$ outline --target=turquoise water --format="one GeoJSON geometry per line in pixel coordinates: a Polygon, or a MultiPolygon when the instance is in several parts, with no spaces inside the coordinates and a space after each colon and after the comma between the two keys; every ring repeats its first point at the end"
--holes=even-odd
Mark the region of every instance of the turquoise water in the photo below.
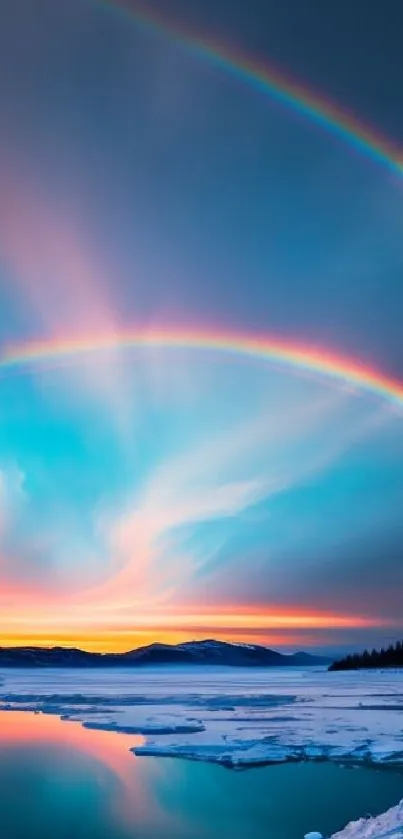
{"type": "Polygon", "coordinates": [[[62,722],[56,718],[14,712],[0,714],[0,816],[1,834],[9,839],[164,839],[289,839],[301,839],[306,831],[317,829],[328,835],[360,815],[383,812],[403,797],[403,776],[396,772],[378,771],[363,768],[345,769],[326,763],[288,764],[235,772],[211,764],[193,763],[172,759],[137,758],[128,751],[129,746],[140,739],[107,732],[90,731],[73,722],[62,722]]]}

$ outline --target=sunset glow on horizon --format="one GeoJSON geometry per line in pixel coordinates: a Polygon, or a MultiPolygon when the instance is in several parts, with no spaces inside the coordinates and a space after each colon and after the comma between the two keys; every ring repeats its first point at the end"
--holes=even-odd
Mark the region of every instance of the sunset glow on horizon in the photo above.
{"type": "Polygon", "coordinates": [[[185,613],[158,614],[137,616],[134,627],[116,625],[109,628],[99,625],[79,628],[65,618],[58,622],[55,617],[38,618],[38,602],[36,602],[35,618],[27,612],[24,620],[17,619],[13,633],[14,620],[11,615],[3,618],[1,639],[3,646],[39,646],[50,647],[55,646],[78,647],[84,650],[102,652],[125,652],[151,643],[175,644],[193,640],[203,640],[209,637],[236,643],[259,643],[266,646],[283,647],[298,646],[303,642],[307,647],[318,642],[318,630],[379,629],[388,624],[380,619],[324,613],[281,612],[274,610],[250,610],[240,604],[233,610],[217,612],[206,611],[199,613],[188,607],[185,613]],[[301,631],[314,630],[313,634],[302,636],[301,631]]]}

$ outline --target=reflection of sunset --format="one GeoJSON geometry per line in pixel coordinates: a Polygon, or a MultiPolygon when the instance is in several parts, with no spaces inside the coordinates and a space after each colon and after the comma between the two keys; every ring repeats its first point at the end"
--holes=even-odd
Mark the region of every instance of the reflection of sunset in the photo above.
{"type": "Polygon", "coordinates": [[[3,750],[6,746],[29,749],[33,746],[43,746],[47,748],[68,749],[94,761],[113,775],[119,784],[116,800],[111,798],[111,806],[120,818],[132,820],[136,823],[147,821],[151,810],[156,817],[156,806],[154,801],[150,802],[145,780],[141,773],[137,771],[138,760],[128,749],[142,742],[142,738],[138,736],[86,729],[79,723],[61,720],[56,716],[17,711],[0,712],[0,743],[3,750]]]}

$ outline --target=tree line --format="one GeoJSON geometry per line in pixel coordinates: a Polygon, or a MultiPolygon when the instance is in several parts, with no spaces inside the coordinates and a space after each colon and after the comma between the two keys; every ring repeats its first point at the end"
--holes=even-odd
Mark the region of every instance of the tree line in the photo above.
{"type": "Polygon", "coordinates": [[[333,671],[344,670],[352,670],[366,668],[403,667],[403,641],[400,641],[395,644],[377,651],[373,648],[372,652],[366,650],[361,654],[355,654],[349,655],[342,659],[334,662],[330,665],[329,670],[333,671]]]}

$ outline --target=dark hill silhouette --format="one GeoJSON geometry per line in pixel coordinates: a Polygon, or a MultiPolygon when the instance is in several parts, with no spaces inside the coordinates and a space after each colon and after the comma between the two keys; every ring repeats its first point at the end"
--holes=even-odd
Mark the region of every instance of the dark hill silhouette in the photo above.
{"type": "Polygon", "coordinates": [[[0,667],[70,667],[74,668],[93,667],[131,667],[169,665],[190,665],[194,666],[209,665],[256,667],[324,665],[330,663],[328,659],[300,652],[288,656],[259,645],[235,644],[213,640],[185,642],[177,645],[171,645],[156,643],[124,653],[102,653],[88,652],[75,648],[53,647],[49,648],[39,647],[16,647],[10,648],[0,647],[0,667]]]}
{"type": "Polygon", "coordinates": [[[366,650],[361,654],[357,654],[349,655],[341,660],[335,661],[330,665],[329,670],[333,671],[362,669],[375,668],[403,667],[403,642],[401,641],[393,645],[379,651],[373,650],[370,652],[366,650]]]}

